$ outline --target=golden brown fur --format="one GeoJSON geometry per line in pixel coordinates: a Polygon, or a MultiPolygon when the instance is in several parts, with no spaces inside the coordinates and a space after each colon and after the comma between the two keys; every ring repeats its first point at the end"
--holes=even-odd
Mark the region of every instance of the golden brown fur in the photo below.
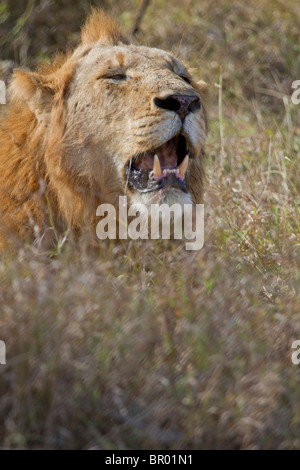
{"type": "MultiPolygon", "coordinates": [[[[160,110],[154,109],[152,97],[160,94],[185,93],[205,94],[205,84],[187,83],[177,76],[186,70],[176,59],[166,52],[144,47],[129,45],[114,22],[100,11],[94,11],[82,31],[82,44],[71,54],[57,57],[52,65],[42,67],[35,73],[16,70],[9,91],[9,102],[0,121],[0,244],[16,233],[22,238],[34,238],[55,230],[60,234],[69,228],[78,233],[84,226],[95,227],[96,207],[102,202],[118,203],[118,196],[125,194],[124,165],[129,158],[150,148],[159,146],[170,137],[176,122],[160,110]],[[106,75],[108,70],[123,66],[125,61],[131,72],[131,81],[115,85],[112,79],[106,75]]],[[[206,128],[205,112],[203,108],[189,125],[195,153],[187,175],[187,185],[194,203],[201,201],[203,189],[203,170],[202,166],[206,128]]]]}

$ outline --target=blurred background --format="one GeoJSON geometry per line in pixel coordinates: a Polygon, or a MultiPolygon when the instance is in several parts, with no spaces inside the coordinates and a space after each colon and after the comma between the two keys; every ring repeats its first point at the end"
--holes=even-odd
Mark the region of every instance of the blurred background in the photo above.
{"type": "Polygon", "coordinates": [[[160,0],[90,0],[86,1],[60,0],[0,0],[0,54],[2,74],[6,77],[13,67],[25,66],[34,67],[38,62],[50,60],[57,51],[63,51],[78,44],[80,29],[92,5],[103,8],[121,23],[128,34],[135,30],[136,39],[146,45],[159,47],[177,52],[195,68],[197,73],[213,83],[219,80],[220,70],[223,75],[223,85],[229,98],[249,99],[258,98],[273,109],[280,107],[282,94],[290,94],[291,81],[300,75],[299,42],[299,5],[294,1],[269,0],[240,2],[232,0],[205,1],[197,0],[174,0],[167,2],[160,0]]]}

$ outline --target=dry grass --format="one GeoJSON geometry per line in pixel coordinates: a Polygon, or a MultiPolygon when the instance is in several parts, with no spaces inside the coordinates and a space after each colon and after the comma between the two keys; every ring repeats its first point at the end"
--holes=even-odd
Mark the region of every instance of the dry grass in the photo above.
{"type": "MultiPolygon", "coordinates": [[[[62,252],[49,258],[27,245],[15,256],[7,252],[0,262],[0,337],[7,345],[7,365],[0,365],[0,444],[6,448],[194,449],[212,448],[275,449],[300,448],[300,366],[293,365],[291,343],[300,338],[300,230],[299,204],[300,108],[292,104],[289,96],[291,81],[300,79],[299,60],[300,7],[296,3],[267,0],[242,2],[235,1],[203,2],[188,0],[169,3],[152,0],[137,37],[143,43],[173,49],[195,66],[197,74],[211,83],[212,105],[207,164],[210,183],[206,195],[205,247],[198,252],[187,252],[181,243],[157,241],[133,242],[123,246],[100,245],[96,256],[83,247],[67,242],[62,252]],[[220,77],[223,85],[219,111],[218,98],[220,77]]],[[[137,1],[106,2],[129,31],[134,21],[137,1]]],[[[38,41],[28,45],[32,61],[36,60],[38,41]]],[[[71,30],[82,20],[74,7],[71,30]]],[[[42,47],[45,55],[54,48],[54,39],[42,47]]],[[[35,33],[41,25],[32,22],[35,33]]],[[[7,59],[12,59],[7,45],[7,59]]]]}

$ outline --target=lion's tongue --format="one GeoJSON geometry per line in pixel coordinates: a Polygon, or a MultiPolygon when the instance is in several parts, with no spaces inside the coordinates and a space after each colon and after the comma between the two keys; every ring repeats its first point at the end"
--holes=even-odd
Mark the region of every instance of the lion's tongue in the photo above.
{"type": "Polygon", "coordinates": [[[162,169],[171,169],[176,168],[177,164],[177,157],[176,148],[169,142],[163,145],[156,150],[155,154],[159,157],[160,163],[162,169]]]}
{"type": "Polygon", "coordinates": [[[154,154],[158,155],[160,163],[162,169],[172,169],[176,168],[177,164],[177,155],[175,146],[170,141],[157,148],[154,153],[148,153],[145,155],[141,156],[136,160],[134,162],[134,167],[137,169],[146,169],[153,170],[154,154]]]}

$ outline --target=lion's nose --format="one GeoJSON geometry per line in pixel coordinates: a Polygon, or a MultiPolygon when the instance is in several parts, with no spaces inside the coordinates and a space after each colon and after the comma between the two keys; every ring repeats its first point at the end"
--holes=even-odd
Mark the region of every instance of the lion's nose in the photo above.
{"type": "Polygon", "coordinates": [[[181,95],[170,95],[165,98],[161,99],[162,98],[154,98],[154,102],[157,107],[161,108],[166,110],[173,111],[179,115],[182,120],[186,117],[189,112],[194,112],[201,109],[201,102],[198,96],[181,95]]]}

